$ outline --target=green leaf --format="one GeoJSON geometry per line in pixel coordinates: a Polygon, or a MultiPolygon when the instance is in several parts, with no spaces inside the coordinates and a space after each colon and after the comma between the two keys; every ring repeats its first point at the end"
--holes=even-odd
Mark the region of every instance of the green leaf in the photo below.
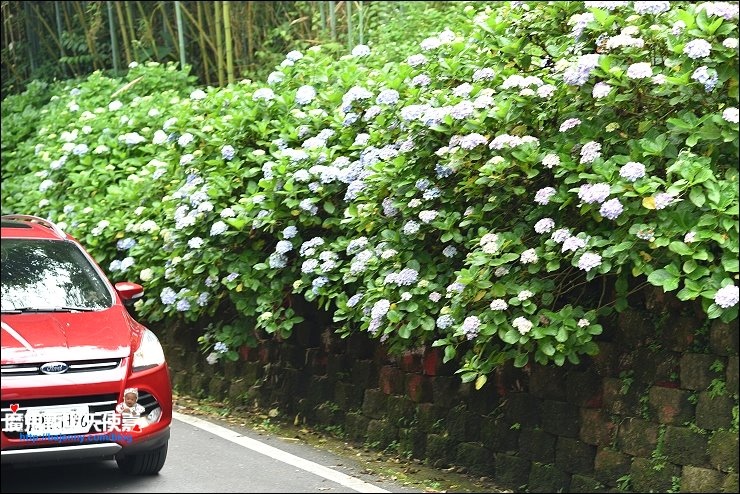
{"type": "Polygon", "coordinates": [[[665,291],[670,291],[674,290],[678,287],[679,281],[678,277],[669,273],[666,269],[659,269],[652,272],[648,277],[648,281],[652,284],[656,286],[662,286],[665,291]]]}
{"type": "Polygon", "coordinates": [[[701,191],[699,187],[695,187],[690,190],[689,194],[689,198],[693,204],[700,208],[704,205],[706,198],[702,190],[701,191]]]}
{"type": "Polygon", "coordinates": [[[551,342],[550,341],[546,341],[540,344],[540,349],[545,355],[549,356],[553,356],[555,353],[555,349],[551,342]]]}
{"type": "Polygon", "coordinates": [[[502,340],[506,343],[511,344],[515,344],[519,339],[520,334],[514,329],[510,329],[503,335],[502,340]]]}

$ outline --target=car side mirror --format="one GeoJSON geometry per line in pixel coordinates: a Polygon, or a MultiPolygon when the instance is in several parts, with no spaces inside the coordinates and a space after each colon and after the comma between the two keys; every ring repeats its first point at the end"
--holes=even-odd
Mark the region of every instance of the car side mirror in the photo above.
{"type": "Polygon", "coordinates": [[[131,282],[119,282],[115,284],[115,288],[119,295],[124,305],[127,306],[133,305],[134,302],[143,296],[144,288],[139,284],[131,282]]]}

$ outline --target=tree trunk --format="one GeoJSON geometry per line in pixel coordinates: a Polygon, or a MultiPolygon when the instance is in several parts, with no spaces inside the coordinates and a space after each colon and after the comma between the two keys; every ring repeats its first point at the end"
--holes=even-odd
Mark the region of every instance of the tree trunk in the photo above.
{"type": "Polygon", "coordinates": [[[222,10],[222,1],[215,1],[215,17],[216,39],[217,47],[216,51],[217,69],[217,75],[219,86],[223,86],[224,82],[223,43],[223,39],[222,27],[223,23],[222,10]]]}

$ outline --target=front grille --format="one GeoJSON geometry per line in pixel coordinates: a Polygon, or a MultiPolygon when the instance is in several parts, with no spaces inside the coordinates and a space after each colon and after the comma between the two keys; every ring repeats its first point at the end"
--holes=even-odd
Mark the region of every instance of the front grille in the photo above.
{"type": "MultiPolygon", "coordinates": [[[[65,373],[73,373],[101,371],[114,369],[121,365],[122,359],[103,359],[76,361],[67,362],[69,368],[65,373]]],[[[37,375],[45,375],[40,369],[46,362],[41,363],[15,364],[2,365],[1,372],[1,377],[37,375]]]]}

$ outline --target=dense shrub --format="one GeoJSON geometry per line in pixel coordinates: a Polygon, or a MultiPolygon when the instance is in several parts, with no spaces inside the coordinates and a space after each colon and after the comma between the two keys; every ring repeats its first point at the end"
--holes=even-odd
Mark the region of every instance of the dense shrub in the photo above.
{"type": "Polygon", "coordinates": [[[425,344],[443,347],[446,359],[459,361],[461,378],[482,386],[489,372],[506,360],[561,364],[595,352],[600,317],[626,307],[629,292],[640,278],[686,301],[699,300],[710,319],[736,320],[738,297],[738,6],[722,2],[512,2],[461,6],[440,34],[423,39],[412,52],[398,60],[398,46],[359,46],[343,57],[319,46],[290,53],[265,82],[243,81],[222,89],[190,87],[187,77],[170,67],[136,66],[122,82],[97,75],[57,96],[39,112],[38,132],[2,156],[14,173],[3,173],[3,212],[34,213],[59,221],[88,245],[113,278],[141,281],[151,295],[136,308],[147,321],[182,318],[195,324],[215,317],[202,340],[211,360],[237,357],[237,350],[258,332],[288,336],[300,319],[291,305],[297,295],[332,313],[339,334],[365,330],[395,350],[425,344]],[[615,284],[618,297],[606,300],[593,286],[598,280],[615,284]]]}

